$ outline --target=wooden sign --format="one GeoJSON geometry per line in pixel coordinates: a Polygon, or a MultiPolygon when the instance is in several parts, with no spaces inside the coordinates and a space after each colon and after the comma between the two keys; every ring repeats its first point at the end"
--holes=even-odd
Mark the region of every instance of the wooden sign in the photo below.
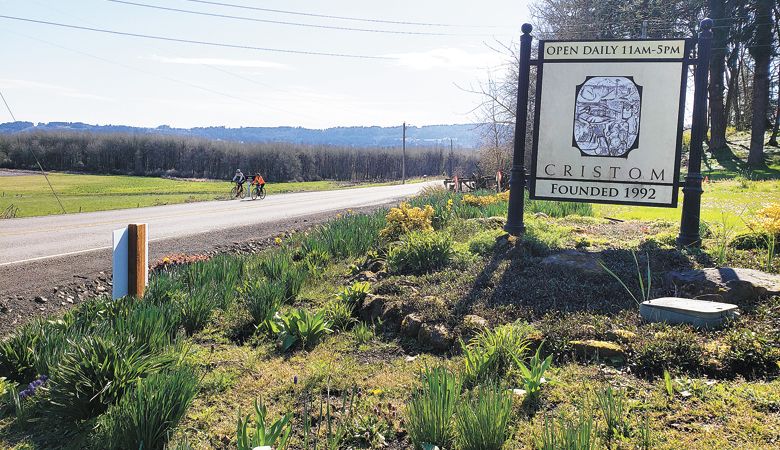
{"type": "Polygon", "coordinates": [[[653,206],[676,207],[677,199],[688,61],[691,45],[688,39],[673,40],[565,41],[540,41],[537,68],[536,124],[534,132],[531,174],[529,188],[531,198],[540,199],[653,206]]]}

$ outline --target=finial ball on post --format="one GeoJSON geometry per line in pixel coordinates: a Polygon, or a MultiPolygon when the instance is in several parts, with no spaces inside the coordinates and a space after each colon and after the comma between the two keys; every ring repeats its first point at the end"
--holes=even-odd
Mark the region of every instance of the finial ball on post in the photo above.
{"type": "Polygon", "coordinates": [[[533,26],[532,25],[528,23],[524,23],[521,28],[521,30],[523,33],[524,34],[529,34],[532,32],[533,28],[533,26]]]}
{"type": "Polygon", "coordinates": [[[713,20],[710,18],[704,18],[700,23],[700,28],[704,31],[708,31],[712,29],[713,25],[713,20]]]}

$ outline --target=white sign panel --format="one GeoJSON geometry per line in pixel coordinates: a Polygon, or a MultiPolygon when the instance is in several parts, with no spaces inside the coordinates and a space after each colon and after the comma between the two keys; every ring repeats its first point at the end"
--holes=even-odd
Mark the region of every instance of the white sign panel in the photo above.
{"type": "Polygon", "coordinates": [[[541,41],[537,69],[537,99],[532,170],[530,188],[531,198],[542,199],[675,207],[677,203],[687,58],[686,40],[661,40],[657,41],[595,41],[575,42],[541,41]]]}
{"type": "Polygon", "coordinates": [[[128,230],[125,226],[125,228],[114,230],[112,234],[113,238],[112,275],[112,298],[117,299],[128,295],[128,264],[129,250],[128,243],[129,239],[128,234],[128,230]]]}

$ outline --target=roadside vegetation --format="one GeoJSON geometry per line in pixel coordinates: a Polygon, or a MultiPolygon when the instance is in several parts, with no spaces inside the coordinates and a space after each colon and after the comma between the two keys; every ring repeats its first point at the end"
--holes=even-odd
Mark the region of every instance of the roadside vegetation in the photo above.
{"type": "MultiPolygon", "coordinates": [[[[200,180],[126,176],[120,175],[97,175],[49,173],[48,177],[68,213],[87,212],[184,203],[200,201],[229,199],[232,186],[229,177],[224,180],[200,180]]],[[[61,209],[44,178],[38,172],[24,175],[0,176],[0,218],[42,216],[61,213],[61,209]]],[[[269,180],[266,188],[269,194],[316,191],[382,185],[391,183],[360,183],[328,181],[285,182],[277,183],[269,180]]],[[[421,177],[407,182],[420,182],[421,177]]]]}
{"type": "MultiPolygon", "coordinates": [[[[780,273],[780,264],[765,245],[779,233],[777,181],[753,182],[774,196],[722,197],[726,209],[744,198],[753,213],[734,234],[719,233],[717,223],[704,224],[705,239],[702,251],[675,249],[676,221],[604,220],[586,203],[527,202],[526,235],[516,239],[502,233],[507,196],[484,192],[461,195],[434,188],[388,211],[365,215],[346,214],[324,225],[276,241],[276,247],[251,256],[224,255],[188,264],[168,265],[154,273],[144,299],[92,300],[55,319],[33,321],[0,343],[0,448],[77,448],[253,448],[265,445],[277,448],[503,449],[774,448],[780,435],[779,297],[741,305],[743,315],[720,330],[703,331],[688,327],[641,323],[635,300],[672,294],[661,278],[669,270],[733,265],[780,273]],[[583,271],[545,264],[545,257],[576,249],[595,255],[607,270],[583,271]]],[[[713,189],[731,189],[735,181],[712,182],[713,189]]]]}

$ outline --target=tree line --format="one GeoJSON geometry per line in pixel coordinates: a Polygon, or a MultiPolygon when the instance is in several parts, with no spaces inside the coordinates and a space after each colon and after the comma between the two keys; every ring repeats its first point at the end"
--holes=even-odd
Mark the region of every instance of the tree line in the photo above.
{"type": "MultiPolygon", "coordinates": [[[[245,143],[153,135],[127,134],[102,134],[63,132],[36,132],[0,135],[0,168],[38,170],[36,155],[46,170],[69,171],[98,174],[114,174],[222,179],[231,178],[238,167],[247,174],[259,171],[269,181],[366,180],[389,180],[401,178],[402,153],[401,148],[357,148],[317,145],[303,145],[288,143],[245,143]]],[[[415,177],[448,174],[452,171],[462,174],[470,173],[475,169],[476,156],[471,152],[440,147],[406,149],[406,177],[415,177]]]]}
{"type": "MultiPolygon", "coordinates": [[[[537,0],[530,7],[535,38],[581,40],[596,39],[679,38],[697,36],[700,21],[706,17],[713,19],[713,35],[708,92],[709,150],[714,153],[730,150],[727,135],[727,130],[750,131],[751,137],[747,164],[752,167],[765,166],[765,145],[778,146],[777,137],[780,124],[780,26],[780,10],[776,0],[537,0]],[[766,143],[766,131],[772,131],[766,143]]],[[[483,99],[477,119],[484,123],[485,137],[480,165],[510,164],[513,133],[505,128],[514,124],[516,103],[519,50],[517,43],[498,43],[493,47],[506,55],[507,67],[502,77],[492,77],[475,90],[483,99]]],[[[532,66],[531,89],[535,78],[532,66]]],[[[533,108],[533,95],[529,106],[533,108]]],[[[534,115],[529,114],[530,123],[534,115]]]]}

